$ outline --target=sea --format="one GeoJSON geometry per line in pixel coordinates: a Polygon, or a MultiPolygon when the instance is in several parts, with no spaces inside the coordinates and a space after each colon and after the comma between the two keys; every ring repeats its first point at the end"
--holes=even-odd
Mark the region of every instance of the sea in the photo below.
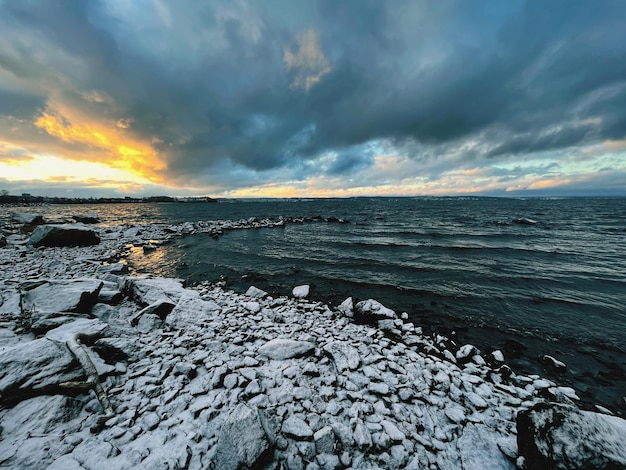
{"type": "Polygon", "coordinates": [[[105,224],[172,224],[196,221],[291,217],[317,220],[271,228],[228,231],[216,240],[205,234],[187,235],[146,254],[136,250],[125,259],[135,272],[185,279],[188,283],[217,282],[242,293],[252,284],[274,295],[289,295],[295,285],[310,284],[310,297],[336,306],[350,296],[356,301],[373,298],[399,313],[404,312],[428,334],[443,334],[460,346],[471,342],[487,354],[496,349],[503,352],[507,363],[515,372],[540,375],[574,388],[585,405],[600,404],[620,414],[626,415],[626,198],[545,198],[407,197],[399,198],[284,199],[221,200],[217,203],[155,203],[91,205],[54,205],[37,208],[47,216],[66,217],[73,214],[97,213],[105,224]],[[566,372],[558,372],[547,366],[543,356],[549,355],[567,365],[566,372]],[[350,223],[322,222],[318,217],[344,219],[350,223]]]}

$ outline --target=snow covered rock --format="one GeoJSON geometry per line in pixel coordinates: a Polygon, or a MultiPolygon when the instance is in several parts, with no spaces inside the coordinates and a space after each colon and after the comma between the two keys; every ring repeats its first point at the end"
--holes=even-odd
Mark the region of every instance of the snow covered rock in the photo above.
{"type": "Polygon", "coordinates": [[[547,366],[546,367],[552,370],[557,372],[561,372],[565,371],[567,367],[565,363],[549,355],[544,355],[542,358],[543,363],[547,366]]]}
{"type": "Polygon", "coordinates": [[[89,279],[69,279],[71,280],[53,281],[47,282],[33,289],[25,291],[22,295],[22,308],[23,312],[44,313],[74,312],[81,313],[88,313],[91,308],[97,301],[99,292],[103,286],[103,282],[99,280],[89,279]]]}
{"type": "Polygon", "coordinates": [[[65,343],[72,337],[78,334],[85,338],[95,339],[101,336],[108,326],[109,325],[97,319],[92,319],[80,318],[68,323],[47,332],[46,335],[47,338],[60,343],[65,343]]]}
{"type": "Polygon", "coordinates": [[[341,303],[337,308],[341,313],[347,317],[352,318],[354,315],[354,310],[353,301],[352,297],[349,297],[341,303]]]}
{"type": "Polygon", "coordinates": [[[240,403],[230,414],[221,427],[218,439],[215,463],[216,470],[236,470],[244,468],[256,468],[265,455],[271,452],[275,442],[275,435],[262,411],[256,408],[252,408],[240,403]]]}
{"type": "Polygon", "coordinates": [[[267,292],[264,291],[254,286],[250,286],[246,292],[245,296],[246,295],[253,298],[262,298],[266,296],[267,296],[267,292]]]}
{"type": "Polygon", "coordinates": [[[0,396],[2,400],[19,401],[38,392],[42,392],[63,382],[78,379],[81,374],[74,357],[64,344],[61,344],[46,338],[42,338],[12,346],[0,351],[0,396]]]}
{"type": "Polygon", "coordinates": [[[199,298],[198,292],[190,291],[182,295],[177,305],[166,317],[165,322],[169,327],[181,329],[201,322],[211,317],[212,313],[220,310],[220,306],[212,301],[205,301],[199,298]]]}
{"type": "Polygon", "coordinates": [[[361,362],[360,356],[358,350],[348,344],[340,342],[333,342],[324,347],[324,350],[331,355],[338,373],[340,374],[349,370],[355,370],[361,362]]]}
{"type": "Polygon", "coordinates": [[[284,421],[281,429],[282,433],[283,433],[298,440],[307,440],[313,437],[314,433],[305,421],[297,417],[292,415],[284,421]]]}
{"type": "Polygon", "coordinates": [[[373,299],[369,299],[357,303],[355,307],[355,313],[363,319],[368,321],[371,320],[396,319],[397,317],[396,313],[392,310],[386,307],[379,302],[373,299]]]}
{"type": "Polygon", "coordinates": [[[626,468],[626,420],[613,416],[587,411],[581,411],[575,407],[553,403],[540,403],[518,414],[517,423],[519,453],[524,459],[526,468],[589,469],[611,469],[626,468]]]}
{"type": "Polygon", "coordinates": [[[279,338],[271,340],[259,348],[259,353],[272,359],[283,360],[306,355],[312,352],[315,348],[314,344],[306,341],[300,341],[288,339],[280,339],[279,338]]]}
{"type": "Polygon", "coordinates": [[[96,245],[100,242],[100,238],[95,231],[81,224],[53,224],[51,225],[40,225],[35,228],[28,243],[36,247],[42,246],[49,247],[82,246],[96,245]]]}
{"type": "Polygon", "coordinates": [[[129,294],[129,296],[141,304],[147,306],[156,302],[166,300],[176,304],[184,293],[188,291],[182,285],[183,281],[179,279],[161,278],[146,278],[126,277],[124,281],[123,291],[129,294]]]}
{"type": "Polygon", "coordinates": [[[309,295],[310,287],[309,285],[301,285],[293,288],[292,293],[292,294],[295,298],[302,299],[306,298],[309,295]]]}
{"type": "Polygon", "coordinates": [[[43,218],[40,214],[26,213],[13,213],[11,216],[11,221],[19,224],[30,225],[37,225],[43,223],[43,218]]]}
{"type": "Polygon", "coordinates": [[[461,459],[462,467],[465,470],[499,469],[506,470],[515,470],[515,465],[502,453],[497,444],[497,435],[485,425],[479,424],[470,424],[464,427],[463,432],[457,443],[461,459]]]}
{"type": "Polygon", "coordinates": [[[75,319],[81,314],[88,314],[98,300],[98,296],[103,284],[102,281],[90,279],[78,279],[74,280],[52,281],[44,283],[33,289],[22,292],[22,314],[29,317],[33,332],[44,332],[75,319]]]}

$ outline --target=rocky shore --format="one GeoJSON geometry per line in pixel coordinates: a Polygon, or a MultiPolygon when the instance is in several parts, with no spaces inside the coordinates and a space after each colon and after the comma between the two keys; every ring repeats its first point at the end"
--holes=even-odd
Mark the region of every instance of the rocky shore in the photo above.
{"type": "Polygon", "coordinates": [[[208,283],[186,289],[181,280],[129,275],[126,265],[116,262],[130,249],[154,250],[172,237],[198,232],[220,237],[227,230],[275,227],[303,221],[298,219],[219,221],[163,225],[104,227],[33,218],[20,214],[0,239],[0,468],[67,469],[233,469],[248,468],[323,469],[430,468],[434,469],[537,468],[626,468],[626,421],[603,409],[580,411],[575,390],[539,377],[518,375],[506,365],[506,359],[498,350],[486,357],[472,345],[458,345],[441,335],[424,335],[420,327],[372,299],[354,304],[349,298],[336,309],[310,299],[307,286],[295,286],[291,297],[274,298],[253,286],[243,296],[208,283]]]}

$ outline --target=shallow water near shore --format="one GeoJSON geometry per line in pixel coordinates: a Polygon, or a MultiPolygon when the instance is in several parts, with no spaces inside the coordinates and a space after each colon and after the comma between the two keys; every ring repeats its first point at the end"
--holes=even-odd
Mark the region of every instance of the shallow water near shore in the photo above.
{"type": "Polygon", "coordinates": [[[351,295],[356,299],[374,298],[397,311],[406,311],[414,322],[450,336],[460,343],[473,343],[485,351],[503,348],[508,363],[526,373],[549,374],[538,358],[547,353],[569,364],[565,380],[571,382],[589,402],[599,402],[617,408],[624,408],[626,357],[623,345],[626,329],[626,199],[502,199],[480,198],[361,198],[353,199],[241,201],[212,204],[134,204],[87,206],[49,206],[41,213],[63,217],[78,213],[97,212],[106,224],[173,223],[204,220],[276,217],[335,217],[350,220],[349,224],[313,222],[255,230],[230,231],[216,240],[204,234],[186,236],[145,255],[140,250],[127,259],[137,271],[187,279],[190,283],[220,279],[237,292],[254,285],[276,294],[288,294],[296,284],[312,284],[311,297],[336,304],[351,295]]]}

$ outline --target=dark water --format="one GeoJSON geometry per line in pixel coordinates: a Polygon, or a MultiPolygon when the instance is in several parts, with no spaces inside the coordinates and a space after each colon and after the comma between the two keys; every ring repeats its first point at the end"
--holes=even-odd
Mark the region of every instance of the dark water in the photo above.
{"type": "Polygon", "coordinates": [[[195,281],[225,279],[234,290],[244,290],[252,284],[276,294],[288,294],[293,286],[305,283],[313,285],[312,297],[336,304],[350,295],[357,299],[375,298],[396,311],[407,311],[415,323],[446,333],[460,343],[471,342],[486,350],[502,348],[508,361],[525,373],[551,374],[543,369],[538,357],[548,353],[568,363],[568,371],[558,382],[574,385],[584,400],[596,401],[623,413],[626,383],[626,199],[506,199],[466,198],[362,198],[295,201],[243,201],[212,204],[175,204],[99,206],[81,212],[96,211],[110,222],[173,222],[256,217],[301,216],[332,216],[348,219],[350,224],[321,223],[289,224],[285,228],[233,231],[216,240],[204,235],[184,237],[150,255],[130,259],[138,269],[195,281]],[[532,225],[512,223],[521,217],[538,222],[532,225]]]}

